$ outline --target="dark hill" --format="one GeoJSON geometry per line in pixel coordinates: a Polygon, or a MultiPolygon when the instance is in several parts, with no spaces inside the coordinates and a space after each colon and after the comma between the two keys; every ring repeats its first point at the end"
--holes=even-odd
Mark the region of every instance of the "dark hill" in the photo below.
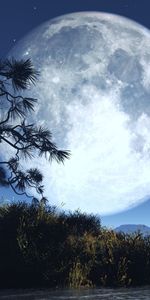
{"type": "Polygon", "coordinates": [[[137,224],[138,225],[134,224],[126,224],[124,225],[120,225],[119,227],[115,228],[115,231],[118,232],[122,232],[128,234],[132,234],[136,232],[140,232],[145,236],[150,235],[150,227],[149,227],[145,225],[137,224]]]}

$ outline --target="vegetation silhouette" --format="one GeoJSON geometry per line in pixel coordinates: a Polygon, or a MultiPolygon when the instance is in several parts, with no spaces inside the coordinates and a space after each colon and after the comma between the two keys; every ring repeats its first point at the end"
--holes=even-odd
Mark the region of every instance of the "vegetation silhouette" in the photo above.
{"type": "Polygon", "coordinates": [[[6,160],[2,157],[2,152],[1,150],[0,173],[0,185],[11,187],[16,194],[29,196],[27,192],[29,188],[35,188],[37,193],[42,197],[43,201],[46,201],[43,194],[44,188],[42,184],[43,176],[41,172],[36,168],[31,168],[28,170],[24,170],[25,164],[21,167],[20,159],[32,159],[35,155],[44,156],[50,160],[55,160],[59,163],[64,162],[65,158],[69,158],[69,151],[58,150],[56,145],[52,141],[52,134],[48,129],[41,126],[37,126],[34,124],[27,123],[27,117],[29,113],[33,113],[37,100],[33,98],[25,97],[17,93],[27,89],[30,84],[35,84],[38,74],[36,70],[34,69],[30,59],[18,61],[14,59],[8,60],[0,61],[0,107],[1,111],[0,116],[0,145],[4,152],[3,146],[13,150],[13,156],[6,160]]]}
{"type": "Polygon", "coordinates": [[[0,206],[0,288],[7,288],[44,287],[79,287],[84,286],[88,287],[101,286],[129,286],[146,285],[150,284],[150,236],[145,237],[138,233],[131,235],[115,232],[102,227],[98,216],[84,214],[78,211],[71,213],[60,212],[56,208],[45,205],[41,202],[28,204],[25,202],[19,202],[0,206]]]}

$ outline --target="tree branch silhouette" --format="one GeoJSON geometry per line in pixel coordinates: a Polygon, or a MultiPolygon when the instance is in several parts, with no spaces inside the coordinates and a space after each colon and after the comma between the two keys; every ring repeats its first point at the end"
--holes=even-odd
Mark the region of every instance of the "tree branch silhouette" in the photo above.
{"type": "Polygon", "coordinates": [[[24,195],[31,197],[27,192],[29,188],[34,188],[38,194],[42,196],[43,202],[46,199],[43,194],[44,192],[44,186],[42,185],[43,177],[42,173],[36,168],[23,171],[20,161],[21,158],[28,159],[34,158],[35,155],[43,156],[50,161],[54,160],[58,163],[64,163],[64,160],[70,158],[70,152],[65,150],[59,150],[56,145],[52,141],[52,133],[46,128],[27,123],[27,115],[34,112],[34,107],[37,101],[37,99],[21,96],[23,95],[16,95],[16,92],[27,89],[30,84],[35,84],[38,74],[38,72],[34,69],[30,59],[18,61],[14,59],[9,60],[0,61],[0,105],[3,110],[3,114],[0,115],[0,144],[7,144],[10,148],[15,150],[15,155],[8,160],[0,160],[0,185],[11,187],[14,192],[19,195],[24,195]]]}

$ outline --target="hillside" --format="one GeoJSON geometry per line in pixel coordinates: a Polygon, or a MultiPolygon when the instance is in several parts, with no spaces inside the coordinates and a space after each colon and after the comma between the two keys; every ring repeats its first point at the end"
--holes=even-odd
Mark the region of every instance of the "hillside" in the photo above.
{"type": "Polygon", "coordinates": [[[118,226],[120,227],[115,228],[115,231],[118,232],[123,232],[127,234],[132,234],[139,231],[145,236],[150,235],[150,227],[149,227],[145,225],[137,224],[138,225],[134,224],[127,224],[123,225],[118,226]]]}

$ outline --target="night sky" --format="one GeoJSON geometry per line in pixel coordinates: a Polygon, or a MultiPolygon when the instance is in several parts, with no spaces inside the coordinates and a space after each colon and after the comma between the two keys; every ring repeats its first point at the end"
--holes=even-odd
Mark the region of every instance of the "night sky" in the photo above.
{"type": "Polygon", "coordinates": [[[31,30],[43,22],[60,15],[80,11],[101,11],[118,14],[132,19],[140,23],[149,28],[150,28],[150,19],[149,15],[150,7],[150,2],[147,0],[81,0],[32,0],[28,1],[20,0],[0,0],[1,13],[0,22],[1,34],[1,38],[0,57],[5,56],[14,44],[14,43],[20,39],[31,30]]]}
{"type": "MultiPolygon", "coordinates": [[[[124,16],[136,21],[150,29],[150,1],[146,0],[76,0],[30,0],[26,1],[22,0],[0,0],[1,15],[0,17],[1,39],[0,56],[1,58],[5,57],[10,50],[15,44],[18,41],[31,30],[47,20],[64,14],[81,11],[96,11],[114,13],[124,16]]],[[[150,220],[149,216],[150,208],[150,201],[148,201],[143,204],[126,212],[102,218],[102,224],[115,227],[121,224],[125,224],[130,223],[150,225],[150,220]]]]}

